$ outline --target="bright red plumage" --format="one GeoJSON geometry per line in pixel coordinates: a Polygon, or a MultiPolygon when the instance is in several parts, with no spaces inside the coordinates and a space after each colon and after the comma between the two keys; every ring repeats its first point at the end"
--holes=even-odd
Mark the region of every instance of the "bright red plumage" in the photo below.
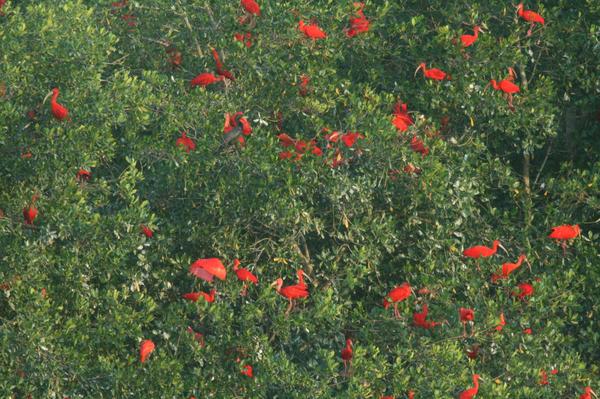
{"type": "Polygon", "coordinates": [[[463,251],[463,255],[467,257],[474,258],[476,259],[482,257],[489,257],[493,255],[497,252],[497,250],[500,241],[496,240],[493,243],[493,247],[491,248],[481,245],[468,248],[463,251]]]}
{"type": "Polygon", "coordinates": [[[260,16],[260,7],[256,1],[254,0],[241,0],[241,6],[249,13],[258,16],[260,16]]]}
{"type": "Polygon", "coordinates": [[[552,228],[552,232],[547,236],[550,238],[560,240],[567,240],[575,238],[580,235],[581,231],[579,225],[563,225],[557,226],[552,228]]]}

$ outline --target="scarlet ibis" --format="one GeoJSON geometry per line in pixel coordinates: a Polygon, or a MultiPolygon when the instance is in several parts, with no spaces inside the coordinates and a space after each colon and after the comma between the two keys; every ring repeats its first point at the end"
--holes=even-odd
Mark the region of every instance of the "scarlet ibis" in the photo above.
{"type": "Polygon", "coordinates": [[[552,227],[552,232],[547,236],[558,241],[559,241],[561,246],[563,250],[563,257],[566,253],[567,241],[575,238],[581,234],[581,231],[579,225],[563,225],[559,226],[552,227]]]}
{"type": "Polygon", "coordinates": [[[145,225],[140,225],[140,228],[143,234],[148,238],[152,238],[153,236],[153,232],[150,228],[145,225]]]}
{"type": "Polygon", "coordinates": [[[191,326],[188,326],[187,331],[195,336],[194,337],[195,340],[202,348],[205,347],[205,343],[203,334],[198,332],[194,331],[191,326]]]}
{"type": "Polygon", "coordinates": [[[441,324],[442,323],[431,321],[427,321],[428,309],[428,308],[427,304],[423,304],[421,313],[416,313],[418,312],[413,313],[413,322],[415,326],[426,329],[430,329],[436,326],[441,324]]]}
{"type": "Polygon", "coordinates": [[[584,393],[580,395],[579,399],[592,399],[592,393],[596,398],[598,397],[595,392],[594,392],[590,386],[586,386],[584,389],[584,393]]]}
{"type": "Polygon", "coordinates": [[[307,287],[304,281],[304,273],[302,269],[298,269],[296,273],[298,281],[298,286],[305,288],[307,287]]]}
{"type": "Polygon", "coordinates": [[[217,290],[213,289],[208,293],[204,292],[200,291],[201,292],[194,292],[183,294],[182,297],[187,300],[194,302],[198,301],[200,297],[203,297],[206,301],[206,302],[210,303],[214,302],[215,298],[216,291],[217,290]]]}
{"type": "Polygon", "coordinates": [[[408,128],[410,126],[414,124],[414,120],[412,118],[408,113],[407,108],[407,104],[399,101],[395,104],[393,113],[394,117],[392,123],[396,128],[400,132],[405,132],[408,128]]]}
{"type": "MultiPolygon", "coordinates": [[[[527,260],[526,255],[521,254],[518,259],[516,263],[506,263],[502,264],[501,274],[496,273],[492,275],[491,280],[494,284],[498,279],[506,279],[514,271],[521,266],[522,262],[525,261],[529,264],[527,260]]],[[[531,270],[531,266],[530,267],[531,270]]]]}
{"type": "Polygon", "coordinates": [[[300,96],[306,96],[308,93],[308,85],[310,81],[310,77],[306,75],[302,75],[300,78],[299,88],[299,92],[300,96]]]}
{"type": "Polygon", "coordinates": [[[43,102],[45,102],[48,97],[52,96],[51,101],[51,112],[56,119],[60,121],[67,119],[69,112],[67,108],[57,102],[57,99],[60,93],[58,88],[54,88],[46,97],[43,102]]]}
{"type": "Polygon", "coordinates": [[[250,365],[245,365],[241,371],[241,375],[242,374],[250,378],[253,378],[253,367],[250,365]]]}
{"type": "Polygon", "coordinates": [[[531,284],[527,283],[522,283],[518,285],[519,291],[520,292],[513,292],[512,295],[518,297],[518,299],[522,300],[526,297],[531,296],[534,294],[534,288],[531,284]]]}
{"type": "Polygon", "coordinates": [[[314,42],[318,39],[325,39],[328,35],[315,23],[311,23],[306,25],[303,20],[299,20],[298,29],[308,38],[312,39],[314,42]]]}
{"type": "Polygon", "coordinates": [[[38,214],[38,210],[35,206],[35,202],[36,202],[38,198],[37,194],[32,197],[31,205],[30,203],[29,207],[23,208],[23,215],[25,222],[25,224],[32,225],[34,221],[38,214]]]}
{"type": "Polygon", "coordinates": [[[348,374],[351,363],[353,356],[352,341],[350,338],[346,339],[346,344],[344,348],[342,349],[341,353],[341,357],[343,361],[344,367],[344,374],[348,374]]]}
{"type": "Polygon", "coordinates": [[[475,335],[474,334],[474,310],[470,308],[462,308],[462,306],[459,310],[459,318],[463,325],[463,336],[465,337],[467,336],[466,331],[466,326],[467,322],[473,323],[472,325],[471,332],[471,336],[475,335]]]}
{"type": "Polygon", "coordinates": [[[523,2],[517,5],[517,13],[519,17],[530,23],[530,27],[527,33],[527,36],[530,36],[535,23],[540,23],[538,24],[545,25],[545,21],[543,17],[539,14],[530,10],[524,10],[523,2]]]}
{"type": "Polygon", "coordinates": [[[472,377],[474,387],[461,392],[459,395],[459,399],[473,399],[474,397],[478,392],[480,375],[476,374],[475,373],[472,377]]]}
{"type": "MultiPolygon", "coordinates": [[[[283,278],[278,278],[271,286],[276,288],[276,290],[279,294],[288,299],[289,305],[285,313],[287,316],[292,309],[294,305],[294,300],[301,298],[305,298],[309,296],[309,293],[306,286],[303,281],[300,281],[300,278],[298,284],[283,287],[283,278]]],[[[299,277],[301,273],[303,274],[303,271],[301,269],[297,272],[299,277]]]]}
{"type": "Polygon", "coordinates": [[[243,288],[241,292],[241,296],[245,296],[247,291],[247,283],[250,282],[256,285],[258,284],[258,278],[246,268],[239,268],[240,261],[237,259],[235,259],[233,265],[233,269],[239,281],[243,281],[243,288]]]}
{"type": "Polygon", "coordinates": [[[361,134],[357,132],[350,132],[343,134],[341,137],[342,141],[346,147],[352,147],[358,139],[363,139],[366,137],[361,134]]]}
{"type": "Polygon", "coordinates": [[[213,282],[213,276],[225,281],[226,276],[226,270],[221,261],[217,258],[206,258],[204,259],[199,259],[194,262],[190,265],[189,272],[197,277],[209,282],[213,282]]]}
{"type": "Polygon", "coordinates": [[[260,12],[260,7],[256,1],[254,0],[241,0],[241,5],[245,10],[247,12],[252,15],[259,16],[260,16],[261,10],[260,12]]]}
{"type": "Polygon", "coordinates": [[[152,340],[148,339],[145,340],[140,343],[140,362],[143,363],[147,360],[150,355],[155,349],[155,345],[152,340]]]}
{"type": "MultiPolygon", "coordinates": [[[[479,245],[468,248],[463,251],[463,255],[470,258],[477,259],[484,257],[489,257],[494,255],[497,252],[498,246],[506,251],[502,245],[501,245],[499,240],[494,240],[492,248],[487,247],[482,245],[479,245]]],[[[479,264],[477,264],[477,268],[479,269],[479,264]]]]}
{"type": "Polygon", "coordinates": [[[195,142],[191,139],[192,138],[187,137],[187,132],[181,132],[181,137],[179,137],[176,141],[176,146],[185,148],[186,152],[188,153],[191,151],[195,150],[196,146],[195,142]]]}
{"type": "Polygon", "coordinates": [[[548,377],[547,373],[545,369],[541,369],[540,372],[540,378],[539,385],[543,385],[541,386],[547,385],[549,384],[548,377]]]}
{"type": "Polygon", "coordinates": [[[215,74],[205,72],[198,75],[190,81],[190,85],[192,88],[196,86],[200,86],[205,87],[223,80],[225,78],[222,76],[217,77],[213,75],[215,74]]]}
{"type": "Polygon", "coordinates": [[[233,75],[230,71],[224,69],[224,67],[219,57],[219,55],[215,48],[212,49],[212,54],[215,61],[217,74],[232,81],[236,81],[233,75]]]}
{"type": "Polygon", "coordinates": [[[506,324],[504,314],[505,313],[501,313],[499,317],[500,320],[498,325],[495,327],[496,331],[501,332],[506,324]]]}
{"type": "Polygon", "coordinates": [[[417,136],[413,136],[411,140],[410,145],[412,150],[419,153],[424,157],[429,154],[429,148],[425,146],[424,142],[417,136]]]}
{"type": "Polygon", "coordinates": [[[415,71],[415,75],[421,69],[422,69],[425,77],[431,79],[440,81],[446,79],[450,80],[450,78],[448,74],[437,68],[432,68],[430,69],[426,68],[426,64],[425,63],[421,63],[415,71]]]}
{"type": "Polygon", "coordinates": [[[356,11],[357,17],[351,18],[350,21],[350,29],[346,30],[346,35],[350,38],[354,37],[360,33],[368,32],[370,24],[369,20],[367,20],[365,16],[363,11],[364,3],[353,3],[359,9],[356,11]]]}
{"type": "Polygon", "coordinates": [[[410,296],[412,291],[411,287],[408,282],[404,282],[404,283],[397,287],[393,288],[383,300],[383,305],[386,310],[392,302],[394,305],[394,314],[397,319],[402,319],[398,309],[398,302],[406,300],[410,296]]]}
{"type": "Polygon", "coordinates": [[[249,136],[252,132],[252,128],[246,118],[241,116],[244,114],[241,112],[237,112],[231,116],[228,112],[225,115],[225,120],[223,128],[224,136],[222,142],[216,151],[218,153],[225,147],[234,140],[237,139],[239,143],[243,145],[245,144],[245,140],[243,136],[249,136]]]}
{"type": "Polygon", "coordinates": [[[79,181],[89,181],[89,180],[91,177],[91,173],[88,171],[84,169],[79,169],[76,175],[76,179],[79,181]]]}
{"type": "Polygon", "coordinates": [[[407,396],[408,394],[407,399],[414,399],[414,395],[415,395],[414,391],[410,390],[409,392],[408,390],[407,396]]]}
{"type": "Polygon", "coordinates": [[[465,350],[466,353],[468,358],[473,359],[477,359],[478,355],[479,355],[480,345],[476,344],[473,344],[471,347],[465,350]]]}
{"type": "Polygon", "coordinates": [[[237,41],[244,43],[247,48],[248,46],[248,48],[252,46],[252,35],[249,31],[245,33],[235,33],[233,38],[237,41]]]}
{"type": "Polygon", "coordinates": [[[513,77],[515,75],[511,75],[510,77],[499,82],[493,79],[489,82],[488,86],[491,85],[495,90],[502,91],[506,97],[509,108],[514,111],[513,100],[512,95],[519,92],[520,88],[516,84],[512,83],[513,77]]]}
{"type": "Polygon", "coordinates": [[[482,32],[481,28],[478,26],[474,26],[473,31],[473,35],[468,35],[466,34],[461,36],[460,39],[463,45],[463,47],[468,47],[474,44],[475,42],[478,38],[479,33],[482,32]]]}

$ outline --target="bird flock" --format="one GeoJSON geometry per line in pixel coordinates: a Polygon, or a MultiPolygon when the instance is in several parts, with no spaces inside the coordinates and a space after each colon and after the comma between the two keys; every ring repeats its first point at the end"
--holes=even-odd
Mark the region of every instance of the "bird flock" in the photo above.
{"type": "MultiPolygon", "coordinates": [[[[309,288],[304,280],[305,272],[299,268],[296,274],[297,284],[285,285],[283,278],[276,279],[271,285],[288,303],[285,314],[288,318],[297,302],[310,296],[309,288]]],[[[235,140],[242,146],[252,131],[252,127],[242,112],[225,113],[223,147],[235,140]]],[[[189,267],[189,275],[212,284],[215,278],[223,281],[227,280],[227,269],[218,257],[195,260],[189,267]]],[[[229,84],[236,81],[234,75],[226,69],[216,50],[212,49],[216,72],[202,72],[190,80],[190,88],[203,88],[218,84],[229,84]]],[[[306,151],[322,156],[323,151],[314,140],[310,141],[295,139],[283,132],[278,135],[281,146],[285,148],[279,155],[280,159],[299,160],[306,151]]],[[[403,318],[398,306],[403,303],[409,307],[409,300],[416,290],[407,282],[402,282],[383,297],[383,309],[393,308],[393,316],[398,319],[403,318]]],[[[344,28],[344,34],[350,39],[369,30],[370,22],[364,14],[364,3],[354,3],[355,13],[350,19],[348,28],[344,28]]],[[[509,67],[508,76],[500,81],[490,80],[488,86],[503,93],[510,109],[514,111],[513,96],[521,90],[514,82],[516,75],[513,69],[509,67]]],[[[568,243],[580,235],[581,231],[578,225],[563,225],[554,227],[548,237],[559,243],[565,256],[568,243]]],[[[479,259],[493,257],[499,248],[505,250],[499,240],[494,240],[491,247],[479,245],[463,250],[463,257],[475,260],[477,269],[481,271],[479,259]]],[[[365,137],[357,132],[344,133],[323,128],[328,150],[342,142],[346,147],[352,147],[356,141],[365,137]]],[[[246,296],[250,285],[259,285],[259,278],[248,269],[241,267],[239,259],[233,259],[232,269],[241,285],[240,295],[246,296]]],[[[392,124],[400,133],[406,131],[414,122],[405,103],[399,102],[394,106],[392,124]]],[[[240,6],[244,14],[239,19],[240,24],[254,26],[261,15],[261,8],[255,0],[241,0],[240,6]]],[[[492,284],[505,279],[518,270],[525,261],[531,269],[526,254],[520,254],[515,263],[505,263],[489,277],[492,284]]],[[[297,30],[304,38],[314,41],[327,39],[328,35],[313,21],[298,20],[297,30]]],[[[428,320],[429,307],[425,302],[419,312],[415,310],[412,318],[413,326],[427,330],[447,324],[448,320],[438,321],[428,320]]],[[[50,112],[57,121],[71,121],[67,107],[58,103],[59,89],[54,87],[44,101],[50,96],[50,112]]],[[[470,326],[470,337],[475,334],[475,309],[459,307],[458,318],[463,328],[463,336],[467,338],[467,325],[470,326]]],[[[343,375],[350,376],[355,342],[348,336],[341,351],[343,375]]],[[[517,6],[517,15],[531,25],[526,35],[531,35],[535,24],[545,25],[545,19],[535,12],[525,9],[522,3],[517,6]]],[[[418,64],[415,75],[421,70],[424,77],[435,81],[452,80],[451,76],[439,68],[428,68],[425,62],[418,64]]],[[[180,294],[183,300],[195,302],[202,300],[213,303],[218,293],[213,287],[209,292],[195,291],[180,294]]],[[[35,204],[40,195],[35,194],[28,205],[22,209],[25,225],[32,225],[39,214],[35,204]]],[[[520,301],[525,301],[536,293],[534,287],[530,282],[521,282],[511,296],[520,301]]],[[[143,339],[139,346],[139,362],[148,362],[157,347],[151,339],[143,339]]],[[[174,144],[188,153],[196,149],[196,143],[184,131],[174,144]]],[[[477,395],[481,376],[473,373],[472,380],[473,386],[460,392],[459,399],[473,398],[477,395]]],[[[460,38],[463,48],[473,46],[483,31],[481,27],[474,26],[472,35],[464,34],[460,38]]],[[[410,143],[412,149],[424,156],[430,151],[416,135],[410,143]]],[[[235,33],[234,39],[243,43],[248,47],[252,46],[252,33],[235,33]]],[[[308,96],[310,77],[303,75],[299,84],[299,95],[308,96]]],[[[167,51],[174,66],[181,64],[182,53],[170,47],[167,51]]],[[[91,177],[91,172],[81,168],[75,176],[78,181],[88,181],[91,177]]],[[[188,330],[200,346],[204,346],[204,336],[188,326],[188,330]]],[[[500,313],[495,331],[500,334],[506,324],[505,314],[500,313]]],[[[140,232],[151,240],[155,234],[147,225],[140,225],[140,232]]],[[[330,165],[334,167],[343,163],[341,153],[338,148],[330,165]]],[[[253,378],[253,367],[247,363],[240,372],[249,378],[253,378]]],[[[594,391],[588,386],[583,388],[580,399],[590,399],[594,391]]],[[[544,369],[540,373],[540,385],[548,384],[547,373],[544,369]]],[[[408,173],[421,173],[419,169],[410,164],[403,170],[408,173]]],[[[474,346],[468,353],[468,357],[477,358],[478,346],[474,346]]],[[[115,9],[128,5],[126,0],[112,4],[115,9]]],[[[408,391],[407,398],[415,398],[415,391],[408,391]]],[[[418,294],[428,294],[428,288],[421,288],[418,294]]],[[[532,334],[531,329],[524,329],[523,334],[532,334]]],[[[0,0],[0,13],[5,2],[0,0]]],[[[393,399],[392,396],[384,396],[380,399],[393,399]]]]}

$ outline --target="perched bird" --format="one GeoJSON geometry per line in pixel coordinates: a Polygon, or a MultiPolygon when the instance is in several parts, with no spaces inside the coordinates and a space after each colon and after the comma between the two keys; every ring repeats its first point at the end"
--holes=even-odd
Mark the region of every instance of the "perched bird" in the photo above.
{"type": "Polygon", "coordinates": [[[415,71],[415,75],[421,69],[422,69],[425,77],[434,80],[438,80],[440,81],[445,79],[450,80],[450,76],[448,74],[437,68],[432,68],[430,69],[426,68],[426,64],[425,63],[421,63],[415,71]]]}
{"type": "Polygon", "coordinates": [[[479,33],[482,32],[481,28],[478,26],[474,26],[473,31],[473,35],[467,35],[469,34],[461,35],[460,39],[463,45],[463,47],[468,47],[474,44],[475,42],[478,38],[479,33]]]}
{"type": "Polygon", "coordinates": [[[235,259],[233,265],[233,269],[239,281],[242,281],[244,284],[241,293],[242,296],[245,296],[247,292],[247,287],[248,281],[256,285],[258,284],[258,278],[246,268],[239,268],[240,261],[237,259],[235,259]]]}
{"type": "Polygon", "coordinates": [[[357,16],[350,19],[350,29],[346,30],[347,37],[351,38],[361,33],[368,32],[370,24],[369,20],[367,20],[365,16],[363,11],[364,3],[354,3],[354,5],[359,8],[356,12],[357,16]]]}
{"type": "Polygon", "coordinates": [[[584,393],[580,395],[579,399],[592,399],[592,393],[596,398],[597,396],[596,394],[589,385],[584,388],[584,393]]]}
{"type": "Polygon", "coordinates": [[[231,116],[228,112],[225,115],[225,120],[223,128],[223,132],[224,134],[222,142],[215,152],[218,153],[230,144],[235,138],[242,145],[246,144],[244,136],[249,136],[252,132],[252,128],[246,118],[242,116],[243,112],[237,112],[231,116]]]}
{"type": "Polygon", "coordinates": [[[581,232],[579,225],[560,225],[552,228],[552,232],[547,236],[550,238],[559,241],[561,246],[563,250],[563,256],[567,255],[566,254],[567,241],[575,238],[579,236],[581,232]]]}
{"type": "Polygon", "coordinates": [[[256,1],[254,0],[241,0],[241,5],[244,9],[247,12],[252,15],[259,16],[260,16],[261,12],[260,7],[256,1]]]}
{"type": "Polygon", "coordinates": [[[414,120],[408,113],[407,108],[407,104],[399,101],[395,104],[393,113],[394,117],[392,123],[396,128],[400,132],[405,132],[408,128],[410,126],[414,124],[414,120]]]}
{"type": "Polygon", "coordinates": [[[190,85],[192,88],[196,86],[199,86],[206,87],[209,85],[222,81],[224,78],[224,76],[219,76],[217,77],[213,75],[215,74],[205,72],[198,75],[190,81],[190,85]]]}
{"type": "Polygon", "coordinates": [[[497,252],[498,247],[503,248],[498,240],[494,240],[491,248],[481,245],[474,246],[466,249],[463,251],[463,255],[466,257],[477,259],[481,257],[489,257],[493,255],[497,252]]]}
{"type": "Polygon", "coordinates": [[[38,197],[37,193],[36,195],[33,195],[31,203],[28,207],[23,208],[23,215],[25,222],[25,224],[29,225],[33,225],[33,223],[38,214],[38,210],[35,206],[35,202],[37,201],[38,197]]]}
{"type": "Polygon", "coordinates": [[[352,346],[353,344],[351,339],[347,337],[345,346],[342,350],[341,353],[341,357],[343,361],[344,367],[344,374],[348,374],[351,363],[353,356],[353,351],[352,346]]]}
{"type": "Polygon", "coordinates": [[[148,238],[152,238],[154,233],[150,228],[145,225],[140,225],[141,232],[148,238]]]}
{"type": "Polygon", "coordinates": [[[216,290],[212,289],[209,293],[203,292],[202,291],[183,294],[182,297],[187,300],[194,302],[198,301],[200,297],[203,297],[206,301],[206,302],[210,303],[214,302],[215,298],[216,290]]]}
{"type": "Polygon", "coordinates": [[[189,272],[197,277],[209,282],[213,282],[213,276],[225,281],[226,276],[226,270],[221,261],[217,258],[207,258],[205,259],[199,259],[194,262],[190,265],[189,272]]]}
{"type": "Polygon", "coordinates": [[[533,28],[536,23],[543,25],[545,24],[544,18],[539,14],[535,12],[528,10],[524,10],[523,2],[517,5],[517,13],[519,17],[530,23],[530,27],[527,33],[527,36],[530,36],[533,28]]]}
{"type": "Polygon", "coordinates": [[[404,282],[404,283],[397,287],[393,288],[383,300],[383,305],[386,310],[392,302],[394,305],[394,314],[396,318],[401,319],[401,316],[398,310],[398,302],[406,300],[410,296],[412,291],[410,286],[408,282],[404,282]]]}
{"type": "Polygon", "coordinates": [[[459,310],[459,318],[461,322],[463,325],[463,336],[465,337],[467,336],[466,331],[466,326],[467,322],[473,323],[473,325],[471,331],[471,336],[475,335],[474,334],[474,310],[470,308],[462,308],[462,306],[459,310]]]}
{"type": "Polygon", "coordinates": [[[311,23],[306,25],[303,20],[299,20],[298,29],[308,38],[312,39],[314,42],[318,39],[325,39],[328,35],[315,23],[311,23]]]}
{"type": "Polygon", "coordinates": [[[195,142],[191,139],[192,138],[187,137],[187,132],[181,132],[181,136],[176,140],[176,146],[179,147],[183,147],[187,153],[189,153],[194,150],[195,150],[196,146],[195,142]]]}
{"type": "Polygon", "coordinates": [[[499,324],[495,327],[496,331],[501,332],[506,324],[504,313],[500,313],[499,320],[499,324]]]}
{"type": "Polygon", "coordinates": [[[242,374],[250,378],[253,378],[253,367],[250,365],[245,365],[241,371],[241,375],[242,374]]]}
{"type": "Polygon", "coordinates": [[[520,92],[520,87],[513,83],[514,75],[510,75],[509,78],[502,80],[498,82],[492,78],[486,87],[487,88],[490,84],[494,90],[502,91],[506,98],[509,107],[513,112],[515,109],[513,103],[513,94],[520,92]]]}
{"type": "MultiPolygon", "coordinates": [[[[526,255],[521,254],[518,259],[516,263],[506,263],[502,264],[502,268],[500,273],[496,273],[492,275],[491,280],[494,284],[498,280],[502,279],[506,279],[511,273],[521,266],[522,262],[525,261],[529,264],[527,260],[526,255]]],[[[530,267],[531,270],[531,266],[530,267]]]]}
{"type": "Polygon", "coordinates": [[[218,52],[213,47],[212,52],[212,54],[215,61],[217,74],[232,81],[235,81],[235,78],[231,72],[227,70],[225,70],[223,65],[220,59],[218,52]]]}
{"type": "Polygon", "coordinates": [[[442,323],[438,322],[430,321],[426,320],[428,315],[428,308],[427,304],[423,304],[421,313],[416,313],[418,312],[413,313],[413,324],[418,327],[426,329],[430,329],[442,323]]]}
{"type": "MultiPolygon", "coordinates": [[[[294,300],[308,297],[309,293],[306,286],[303,281],[300,281],[300,277],[298,284],[283,287],[283,278],[279,278],[270,285],[274,287],[279,294],[288,299],[289,305],[285,313],[287,316],[292,309],[294,305],[294,300]]],[[[297,272],[299,276],[304,273],[300,268],[297,272]]]]}
{"type": "Polygon", "coordinates": [[[522,283],[518,285],[519,291],[520,292],[513,292],[512,295],[518,297],[518,299],[522,300],[526,297],[531,296],[534,294],[534,289],[532,285],[528,283],[522,283]]]}
{"type": "Polygon", "coordinates": [[[478,374],[474,374],[472,378],[474,387],[461,392],[459,395],[459,399],[473,399],[478,392],[480,376],[478,374]]]}
{"type": "Polygon", "coordinates": [[[60,121],[67,119],[69,112],[67,108],[57,102],[57,99],[60,93],[58,88],[54,88],[46,97],[43,102],[45,103],[48,97],[52,96],[51,101],[51,112],[55,118],[60,121]]]}
{"type": "Polygon", "coordinates": [[[150,355],[155,349],[155,344],[149,339],[145,339],[147,340],[142,341],[140,345],[140,362],[143,363],[147,360],[150,355]]]}

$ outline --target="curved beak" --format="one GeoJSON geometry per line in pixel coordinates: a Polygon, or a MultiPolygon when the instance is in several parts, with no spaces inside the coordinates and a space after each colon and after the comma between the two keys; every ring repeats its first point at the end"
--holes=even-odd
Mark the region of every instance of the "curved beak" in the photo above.
{"type": "Polygon", "coordinates": [[[527,258],[524,259],[528,266],[530,272],[532,272],[531,264],[527,258]]]}
{"type": "Polygon", "coordinates": [[[45,103],[49,97],[53,95],[53,93],[51,90],[45,97],[42,104],[46,104],[45,103]]]}
{"type": "Polygon", "coordinates": [[[507,255],[509,254],[507,250],[500,244],[498,244],[498,247],[502,249],[507,255]]]}
{"type": "Polygon", "coordinates": [[[596,392],[590,389],[590,393],[593,394],[594,397],[597,398],[598,398],[598,395],[595,393],[596,392]]]}
{"type": "Polygon", "coordinates": [[[271,287],[273,288],[277,286],[277,281],[275,281],[271,283],[270,286],[271,287]]]}
{"type": "Polygon", "coordinates": [[[415,71],[414,76],[416,76],[417,72],[423,67],[420,65],[419,66],[415,71]]]}

